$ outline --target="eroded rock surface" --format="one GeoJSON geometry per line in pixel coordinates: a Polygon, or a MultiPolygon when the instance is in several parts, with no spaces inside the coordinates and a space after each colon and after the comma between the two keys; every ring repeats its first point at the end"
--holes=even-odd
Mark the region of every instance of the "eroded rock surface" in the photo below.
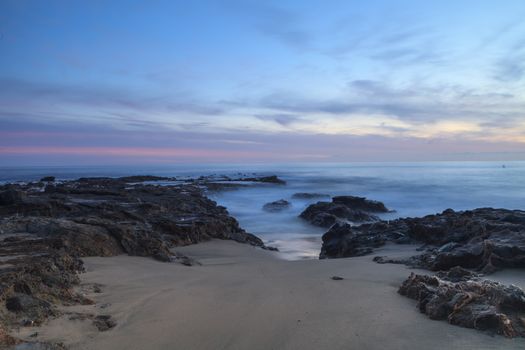
{"type": "Polygon", "coordinates": [[[326,202],[320,201],[307,207],[300,215],[300,217],[317,226],[328,228],[337,223],[344,223],[349,221],[354,223],[369,222],[374,222],[380,219],[372,213],[384,213],[389,211],[383,203],[366,199],[362,197],[346,196],[338,196],[332,198],[332,202],[326,202]]]}
{"type": "MultiPolygon", "coordinates": [[[[337,225],[331,228],[323,237],[321,258],[334,258],[360,255],[388,242],[426,244],[426,249],[424,253],[415,257],[401,261],[410,265],[425,268],[436,271],[449,269],[456,266],[478,270],[488,273],[500,268],[511,267],[525,267],[525,212],[517,210],[483,208],[468,211],[456,212],[449,209],[440,214],[426,216],[421,218],[405,218],[389,221],[384,221],[357,226],[337,225]]],[[[396,262],[383,260],[377,259],[381,262],[396,262]]]]}
{"type": "Polygon", "coordinates": [[[508,286],[495,282],[476,278],[468,271],[456,268],[448,272],[443,272],[436,276],[419,275],[412,273],[399,289],[399,293],[417,301],[419,310],[430,318],[437,320],[445,320],[454,325],[481,330],[510,337],[525,336],[525,293],[519,288],[512,285],[508,286]]]}
{"type": "MultiPolygon", "coordinates": [[[[94,303],[75,289],[79,282],[78,273],[83,271],[82,257],[93,256],[112,256],[125,253],[131,255],[150,257],[162,261],[178,261],[187,265],[197,265],[196,261],[172,252],[171,247],[192,244],[212,239],[226,239],[263,247],[263,242],[257,237],[243,230],[227,210],[205,196],[205,180],[189,180],[173,186],[160,186],[142,183],[146,181],[172,181],[174,179],[150,176],[134,176],[117,179],[109,178],[82,178],[75,181],[58,182],[48,178],[42,179],[46,183],[14,184],[0,186],[0,326],[7,330],[12,327],[40,325],[48,317],[61,315],[56,305],[89,304],[94,303]]],[[[92,319],[98,329],[105,331],[111,329],[116,323],[107,315],[92,319]]],[[[19,342],[11,337],[0,333],[0,347],[19,342]]],[[[271,177],[263,182],[277,181],[271,177]]]]}
{"type": "Polygon", "coordinates": [[[283,199],[268,203],[266,203],[263,207],[264,211],[274,212],[278,212],[286,209],[290,207],[291,203],[283,199]]]}

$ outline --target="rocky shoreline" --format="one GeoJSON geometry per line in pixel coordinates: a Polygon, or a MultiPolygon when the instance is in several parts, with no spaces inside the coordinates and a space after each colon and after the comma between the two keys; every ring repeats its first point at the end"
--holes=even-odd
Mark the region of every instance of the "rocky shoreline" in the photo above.
{"type": "Polygon", "coordinates": [[[500,269],[525,267],[525,211],[486,208],[457,212],[451,209],[446,210],[440,214],[430,215],[420,218],[404,218],[388,221],[379,221],[356,226],[346,223],[336,223],[322,236],[323,242],[320,259],[359,256],[371,254],[378,248],[388,243],[401,244],[422,244],[422,253],[405,259],[392,259],[381,256],[374,257],[374,261],[381,263],[395,263],[439,272],[434,276],[412,274],[399,289],[400,294],[418,301],[418,309],[433,319],[446,320],[451,324],[486,331],[511,337],[525,337],[525,293],[518,287],[505,285],[487,280],[485,276],[500,269]]]}
{"type": "MultiPolygon", "coordinates": [[[[53,177],[47,177],[38,182],[19,184],[7,184],[0,187],[0,300],[0,345],[5,346],[20,344],[20,340],[9,335],[9,330],[15,327],[39,326],[48,318],[60,315],[57,305],[90,304],[94,302],[75,289],[79,282],[78,274],[84,271],[82,258],[92,256],[112,256],[123,254],[149,257],[166,262],[175,261],[189,266],[195,263],[192,259],[172,251],[172,248],[214,239],[231,240],[267,249],[259,238],[243,230],[227,210],[205,196],[205,189],[217,190],[253,183],[283,184],[276,176],[248,178],[204,177],[196,179],[182,179],[151,176],[133,176],[118,178],[83,178],[72,181],[56,182],[53,177]],[[164,186],[155,185],[151,182],[169,184],[164,186]]],[[[108,330],[115,325],[110,315],[72,315],[90,319],[100,331],[108,330]]],[[[44,344],[35,341],[24,345],[52,349],[64,348],[61,344],[44,344]]]]}
{"type": "MultiPolygon", "coordinates": [[[[63,313],[58,306],[94,303],[78,288],[79,274],[84,271],[82,257],[128,255],[148,257],[161,261],[192,265],[200,263],[174,250],[179,247],[215,239],[230,240],[265,249],[275,249],[264,245],[261,239],[245,231],[226,209],[206,197],[206,191],[220,191],[252,186],[283,186],[286,182],[276,176],[251,176],[240,174],[234,177],[216,175],[196,178],[177,178],[149,176],[82,178],[70,181],[57,181],[51,176],[37,182],[0,185],[0,339],[0,347],[22,344],[28,348],[63,349],[64,345],[23,341],[10,335],[12,328],[36,326],[63,313]]],[[[487,280],[485,276],[501,268],[525,268],[525,211],[485,208],[459,212],[449,209],[439,214],[416,218],[382,220],[380,214],[391,212],[382,202],[351,196],[338,196],[311,204],[299,216],[313,225],[329,228],[322,238],[320,259],[330,259],[369,255],[386,244],[419,244],[421,253],[408,258],[394,259],[384,256],[374,256],[376,263],[396,263],[437,272],[434,276],[411,274],[399,288],[399,293],[417,301],[419,310],[433,319],[445,320],[452,324],[511,337],[525,337],[525,293],[518,287],[508,286],[487,280]]],[[[117,324],[111,315],[103,314],[73,314],[69,317],[90,320],[99,331],[108,331],[117,324]]],[[[262,208],[270,215],[287,209],[291,203],[282,199],[267,204],[262,208]]],[[[328,198],[324,193],[298,193],[293,198],[307,199],[328,198]]],[[[98,286],[90,286],[96,294],[98,286]]]]}

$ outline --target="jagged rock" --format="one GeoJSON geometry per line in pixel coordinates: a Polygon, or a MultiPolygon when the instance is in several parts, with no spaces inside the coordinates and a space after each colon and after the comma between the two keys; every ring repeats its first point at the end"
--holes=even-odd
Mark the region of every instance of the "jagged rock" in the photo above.
{"type": "Polygon", "coordinates": [[[40,179],[40,182],[53,182],[55,181],[55,177],[53,176],[45,176],[40,179]]]}
{"type": "Polygon", "coordinates": [[[359,210],[367,212],[380,213],[385,213],[389,211],[383,203],[378,201],[369,200],[364,197],[348,196],[337,196],[332,198],[332,202],[338,204],[342,204],[349,208],[355,210],[359,210]]]}
{"type": "Polygon", "coordinates": [[[281,211],[290,207],[291,203],[283,199],[268,203],[266,203],[263,207],[263,209],[270,212],[276,212],[281,211]]]}
{"type": "Polygon", "coordinates": [[[378,236],[369,236],[352,232],[352,227],[348,224],[335,224],[331,229],[322,236],[323,245],[320,255],[320,259],[329,258],[337,258],[366,255],[371,253],[374,248],[384,245],[384,241],[382,237],[378,236]]]}
{"type": "Polygon", "coordinates": [[[345,196],[340,196],[332,198],[332,202],[319,202],[309,205],[299,216],[314,225],[324,227],[329,227],[338,222],[372,222],[380,220],[377,216],[371,214],[371,212],[383,212],[388,211],[382,202],[371,201],[361,197],[345,196]]]}
{"type": "MultiPolygon", "coordinates": [[[[48,317],[59,315],[57,304],[90,304],[94,302],[75,291],[74,287],[79,283],[78,273],[83,272],[82,256],[112,256],[124,253],[131,255],[145,256],[168,262],[172,260],[171,248],[213,239],[227,239],[262,247],[263,243],[259,238],[243,230],[235,219],[231,217],[225,208],[205,197],[202,187],[185,184],[174,186],[156,186],[130,182],[156,181],[164,178],[145,176],[114,178],[87,178],[46,185],[46,190],[37,189],[32,185],[0,185],[0,255],[4,258],[0,262],[0,298],[3,302],[5,312],[0,311],[0,324],[6,327],[38,325],[48,317]]],[[[98,321],[102,328],[111,328],[113,321],[102,318],[98,321]]],[[[181,262],[188,264],[197,264],[189,258],[181,262]]]]}
{"type": "Polygon", "coordinates": [[[163,181],[170,180],[170,178],[166,177],[157,176],[145,175],[137,175],[133,176],[129,176],[123,177],[118,178],[118,180],[129,183],[141,182],[150,181],[163,181]]]}
{"type": "Polygon", "coordinates": [[[465,280],[463,275],[458,282],[447,281],[440,278],[423,275],[412,274],[403,283],[399,290],[400,294],[418,301],[418,309],[432,319],[445,320],[454,325],[486,331],[511,337],[525,336],[525,292],[514,285],[508,286],[495,282],[486,280],[465,280]]]}
{"type": "Polygon", "coordinates": [[[279,178],[275,175],[270,175],[272,176],[266,176],[258,178],[255,180],[257,181],[265,183],[283,184],[283,186],[287,182],[279,178]]]}
{"type": "Polygon", "coordinates": [[[17,204],[23,202],[23,201],[25,197],[25,193],[23,191],[7,186],[4,190],[0,190],[0,206],[5,206],[17,204]]]}
{"type": "Polygon", "coordinates": [[[98,330],[102,332],[110,329],[115,327],[116,323],[110,315],[98,315],[93,319],[93,323],[98,330]]]}
{"type": "MultiPolygon", "coordinates": [[[[426,216],[421,218],[405,218],[355,226],[342,226],[335,229],[338,235],[328,235],[329,240],[323,240],[323,246],[320,254],[324,257],[331,257],[352,256],[356,251],[359,255],[364,251],[358,247],[368,250],[372,246],[369,242],[384,242],[422,244],[427,244],[426,252],[409,259],[404,259],[404,263],[414,266],[421,267],[436,271],[441,270],[447,270],[456,266],[474,269],[487,273],[506,267],[512,268],[525,267],[525,211],[500,209],[482,208],[469,211],[457,212],[449,209],[440,214],[426,216]],[[368,239],[356,240],[356,237],[368,237],[368,239]]],[[[389,259],[378,259],[377,262],[384,262],[389,259]]]]}

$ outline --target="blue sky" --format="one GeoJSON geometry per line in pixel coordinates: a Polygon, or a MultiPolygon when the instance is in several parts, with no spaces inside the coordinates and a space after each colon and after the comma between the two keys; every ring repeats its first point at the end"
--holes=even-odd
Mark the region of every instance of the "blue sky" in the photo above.
{"type": "Polygon", "coordinates": [[[516,1],[166,1],[1,1],[0,11],[0,161],[6,164],[208,161],[495,160],[525,159],[525,1],[516,1]]]}

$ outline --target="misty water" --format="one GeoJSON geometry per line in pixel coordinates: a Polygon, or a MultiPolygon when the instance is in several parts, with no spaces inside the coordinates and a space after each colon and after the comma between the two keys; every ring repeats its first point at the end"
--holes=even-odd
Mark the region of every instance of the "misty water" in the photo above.
{"type": "Polygon", "coordinates": [[[291,198],[295,192],[312,192],[330,195],[357,195],[384,202],[388,208],[396,211],[380,216],[385,219],[412,216],[420,216],[440,212],[448,208],[459,210],[487,207],[525,210],[525,162],[430,162],[426,163],[372,163],[264,165],[185,165],[148,167],[32,167],[0,168],[0,181],[23,181],[36,180],[45,175],[53,175],[60,179],[71,179],[83,176],[119,176],[141,174],[169,176],[192,176],[216,174],[230,175],[255,173],[263,175],[275,174],[286,181],[287,185],[259,184],[244,188],[208,193],[209,197],[226,207],[246,230],[259,236],[268,244],[279,248],[281,257],[288,259],[314,258],[318,256],[321,244],[321,236],[326,230],[308,224],[298,217],[303,209],[320,199],[304,200],[291,198]],[[263,204],[284,198],[292,203],[291,207],[280,212],[267,212],[262,209],[263,204]]]}

